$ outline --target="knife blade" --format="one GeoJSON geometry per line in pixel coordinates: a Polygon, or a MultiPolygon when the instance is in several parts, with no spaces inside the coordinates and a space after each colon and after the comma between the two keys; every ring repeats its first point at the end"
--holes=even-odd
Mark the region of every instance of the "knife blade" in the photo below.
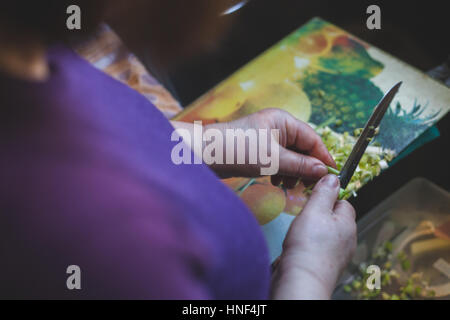
{"type": "Polygon", "coordinates": [[[364,128],[352,150],[339,175],[342,190],[346,188],[356,169],[367,147],[374,136],[378,127],[390,104],[401,86],[402,82],[399,82],[391,88],[383,97],[375,108],[371,116],[367,122],[364,128]]]}

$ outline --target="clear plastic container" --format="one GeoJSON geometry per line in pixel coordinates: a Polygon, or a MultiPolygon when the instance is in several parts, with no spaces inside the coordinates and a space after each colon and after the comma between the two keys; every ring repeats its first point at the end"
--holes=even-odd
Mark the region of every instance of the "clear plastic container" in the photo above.
{"type": "Polygon", "coordinates": [[[339,299],[425,299],[429,298],[444,299],[450,299],[450,193],[442,189],[425,179],[421,178],[415,178],[373,209],[358,222],[358,247],[351,263],[342,277],[333,297],[339,299]],[[378,265],[382,274],[379,295],[373,290],[367,289],[368,265],[378,265]]]}

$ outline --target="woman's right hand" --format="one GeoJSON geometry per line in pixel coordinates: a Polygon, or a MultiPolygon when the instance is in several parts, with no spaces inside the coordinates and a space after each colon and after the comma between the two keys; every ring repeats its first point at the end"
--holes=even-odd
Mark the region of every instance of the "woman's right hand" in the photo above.
{"type": "Polygon", "coordinates": [[[338,178],[334,175],[327,175],[320,180],[315,187],[309,200],[299,216],[294,219],[283,244],[283,252],[276,264],[272,282],[272,298],[277,299],[329,299],[335,287],[337,280],[351,258],[356,247],[356,233],[355,212],[352,206],[346,201],[337,201],[340,186],[338,178]]]}

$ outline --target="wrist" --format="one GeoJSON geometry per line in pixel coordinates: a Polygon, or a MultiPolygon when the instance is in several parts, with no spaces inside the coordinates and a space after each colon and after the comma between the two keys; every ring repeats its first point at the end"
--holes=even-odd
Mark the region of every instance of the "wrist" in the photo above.
{"type": "MultiPolygon", "coordinates": [[[[226,151],[227,151],[226,146],[226,135],[227,123],[211,123],[213,124],[208,124],[204,126],[204,131],[210,130],[210,129],[214,130],[218,133],[219,131],[222,136],[222,141],[221,139],[222,145],[222,157],[216,157],[216,161],[210,163],[206,162],[207,165],[222,179],[234,177],[236,175],[235,172],[234,164],[227,164],[226,151]]],[[[210,144],[215,142],[215,139],[211,140],[203,141],[203,151],[210,144]]]]}
{"type": "Polygon", "coordinates": [[[329,261],[320,257],[320,256],[297,252],[284,252],[278,265],[274,272],[272,286],[272,294],[274,299],[330,299],[335,287],[339,275],[339,271],[333,268],[329,261]]]}

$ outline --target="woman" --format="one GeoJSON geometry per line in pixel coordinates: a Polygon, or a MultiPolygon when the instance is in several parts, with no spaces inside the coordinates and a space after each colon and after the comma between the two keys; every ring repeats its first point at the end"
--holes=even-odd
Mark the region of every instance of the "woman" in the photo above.
{"type": "MultiPolygon", "coordinates": [[[[259,128],[280,130],[280,162],[278,174],[272,177],[272,182],[293,186],[299,178],[311,181],[319,181],[301,215],[295,219],[285,240],[283,252],[272,275],[263,236],[255,219],[241,201],[218,180],[217,176],[254,176],[259,174],[260,165],[175,165],[171,160],[171,151],[177,143],[170,140],[175,127],[192,130],[192,125],[167,121],[143,96],[92,67],[63,44],[67,37],[65,8],[75,1],[49,0],[38,5],[22,1],[3,3],[0,9],[0,138],[2,158],[0,192],[1,205],[0,298],[36,298],[249,299],[328,299],[339,276],[355,248],[355,212],[346,201],[337,201],[339,182],[335,176],[327,174],[326,166],[335,164],[320,139],[308,125],[277,109],[266,110],[230,123],[211,125],[222,132],[227,128],[259,128]],[[69,291],[66,270],[74,264],[81,269],[81,288],[69,291]]],[[[128,30],[134,27],[132,13],[155,12],[165,2],[153,1],[127,1],[126,11],[123,2],[109,2],[110,10],[102,11],[101,1],[77,1],[82,10],[86,28],[97,23],[101,12],[106,12],[106,17],[128,30]]],[[[199,12],[204,1],[193,1],[182,13],[199,12]]],[[[132,42],[136,48],[136,38],[132,42]]]]}

